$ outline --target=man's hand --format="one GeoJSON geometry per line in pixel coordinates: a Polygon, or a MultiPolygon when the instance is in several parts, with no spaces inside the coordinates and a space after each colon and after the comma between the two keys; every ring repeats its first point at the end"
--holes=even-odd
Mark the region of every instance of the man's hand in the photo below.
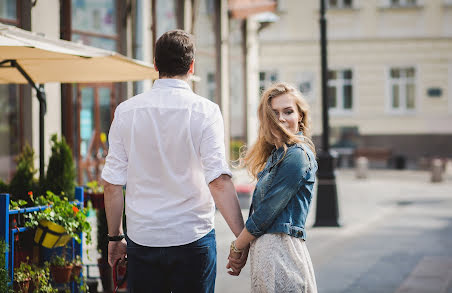
{"type": "Polygon", "coordinates": [[[226,267],[228,270],[228,274],[235,276],[238,276],[245,265],[248,257],[249,250],[249,246],[248,245],[241,253],[237,253],[231,250],[228,259],[229,261],[226,267]]]}
{"type": "Polygon", "coordinates": [[[108,261],[111,267],[113,267],[113,266],[118,259],[124,259],[126,255],[127,251],[127,244],[125,240],[124,239],[120,241],[110,241],[108,245],[108,261]]]}

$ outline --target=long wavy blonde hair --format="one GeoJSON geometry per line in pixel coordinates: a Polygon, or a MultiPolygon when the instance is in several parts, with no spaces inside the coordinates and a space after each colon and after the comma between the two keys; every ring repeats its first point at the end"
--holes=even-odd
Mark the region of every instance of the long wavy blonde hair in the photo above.
{"type": "Polygon", "coordinates": [[[287,145],[298,143],[306,144],[315,154],[315,147],[311,138],[311,130],[310,109],[308,104],[299,91],[294,87],[282,81],[271,86],[263,92],[260,103],[258,107],[258,111],[259,127],[257,140],[246,153],[242,153],[241,165],[247,167],[249,173],[256,179],[258,174],[265,166],[267,159],[276,145],[283,145],[285,152],[287,151],[287,145]],[[286,129],[279,121],[271,106],[272,99],[285,94],[290,94],[294,99],[298,112],[301,117],[299,124],[299,131],[302,131],[303,136],[295,134],[286,129]]]}

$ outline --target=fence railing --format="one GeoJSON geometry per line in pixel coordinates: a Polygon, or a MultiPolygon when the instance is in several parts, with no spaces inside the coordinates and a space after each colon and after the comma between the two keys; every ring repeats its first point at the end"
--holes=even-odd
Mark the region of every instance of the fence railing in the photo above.
{"type": "MultiPolygon", "coordinates": [[[[47,209],[50,206],[43,206],[29,207],[21,209],[9,210],[10,200],[10,194],[0,194],[0,239],[4,239],[8,249],[5,252],[5,268],[9,273],[11,285],[14,281],[14,244],[15,234],[27,231],[30,229],[26,227],[11,227],[10,222],[10,216],[24,214],[47,209]]],[[[72,240],[72,256],[73,260],[78,254],[82,260],[83,254],[82,255],[83,248],[83,240],[80,244],[73,239],[72,240]]],[[[82,187],[75,187],[75,198],[79,207],[83,209],[84,199],[84,192],[82,187]]],[[[71,291],[76,292],[78,291],[74,283],[71,286],[71,291]]],[[[82,232],[78,235],[82,240],[82,232]]]]}

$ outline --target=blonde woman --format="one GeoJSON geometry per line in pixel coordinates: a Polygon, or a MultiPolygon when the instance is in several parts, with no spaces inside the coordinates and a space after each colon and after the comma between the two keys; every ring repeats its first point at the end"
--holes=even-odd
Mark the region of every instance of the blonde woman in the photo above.
{"type": "Polygon", "coordinates": [[[252,200],[253,211],[240,235],[231,245],[228,267],[230,275],[239,275],[241,268],[242,260],[249,249],[251,265],[251,292],[317,292],[314,270],[305,242],[306,237],[305,222],[310,206],[317,167],[315,148],[311,140],[310,114],[308,105],[299,92],[293,87],[285,83],[277,83],[264,92],[258,109],[258,115],[260,123],[257,141],[249,150],[244,158],[244,164],[257,181],[252,200]]]}

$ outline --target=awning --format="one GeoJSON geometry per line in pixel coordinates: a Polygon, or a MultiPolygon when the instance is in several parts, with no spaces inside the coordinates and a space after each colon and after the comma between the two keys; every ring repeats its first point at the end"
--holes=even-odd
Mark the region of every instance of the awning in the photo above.
{"type": "MultiPolygon", "coordinates": [[[[158,74],[154,69],[152,65],[126,57],[118,53],[63,40],[55,40],[49,39],[32,32],[27,31],[11,26],[0,24],[0,62],[7,60],[15,60],[19,64],[35,83],[58,82],[62,83],[83,82],[115,82],[154,79],[158,78],[158,74]]],[[[29,83],[16,68],[2,66],[0,70],[0,83],[29,83]]]]}
{"type": "Polygon", "coordinates": [[[152,65],[128,58],[115,52],[101,49],[59,39],[55,40],[46,38],[35,33],[23,30],[12,26],[0,24],[0,84],[19,83],[28,83],[36,90],[39,103],[39,116],[40,176],[44,175],[44,117],[46,110],[46,99],[45,92],[37,85],[49,82],[69,83],[78,82],[115,82],[154,79],[158,78],[158,74],[154,69],[152,65]]]}

